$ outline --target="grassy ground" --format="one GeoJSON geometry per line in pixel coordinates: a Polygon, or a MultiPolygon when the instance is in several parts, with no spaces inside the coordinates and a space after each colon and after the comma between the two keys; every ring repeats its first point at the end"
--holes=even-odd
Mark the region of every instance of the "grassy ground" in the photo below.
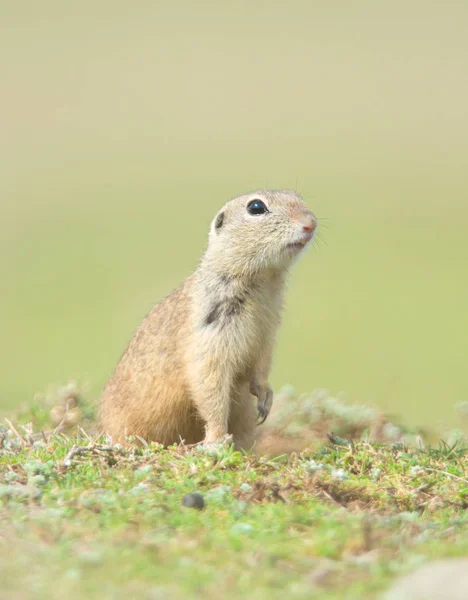
{"type": "Polygon", "coordinates": [[[76,426],[78,420],[91,432],[90,415],[69,388],[52,408],[44,403],[4,427],[1,437],[0,468],[1,537],[0,542],[0,576],[3,592],[9,598],[138,598],[158,599],[239,597],[268,598],[374,598],[399,574],[435,557],[467,555],[468,455],[462,441],[428,447],[418,438],[419,447],[410,447],[410,438],[400,430],[400,441],[383,444],[347,440],[334,434],[326,444],[318,442],[318,425],[338,427],[341,433],[368,439],[370,433],[355,424],[367,425],[370,415],[361,409],[344,409],[344,404],[321,393],[299,399],[277,397],[278,411],[265,437],[275,434],[286,440],[294,428],[291,419],[280,430],[278,422],[284,423],[286,404],[316,413],[314,436],[296,419],[295,439],[302,432],[310,447],[302,452],[267,456],[242,455],[229,446],[163,449],[159,446],[110,446],[107,439],[92,439],[76,426]],[[201,510],[181,505],[185,495],[199,492],[206,503],[201,510]],[[68,418],[62,402],[67,395],[72,427],[67,434],[59,432],[68,418]],[[23,428],[17,424],[26,418],[31,422],[23,428]],[[53,423],[55,430],[39,432],[53,423]],[[326,406],[329,420],[324,423],[326,406]]]}

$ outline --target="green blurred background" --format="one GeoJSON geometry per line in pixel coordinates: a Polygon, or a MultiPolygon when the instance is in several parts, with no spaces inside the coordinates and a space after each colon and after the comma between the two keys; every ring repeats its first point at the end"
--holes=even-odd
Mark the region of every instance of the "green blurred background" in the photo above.
{"type": "Polygon", "coordinates": [[[228,198],[259,187],[296,187],[321,220],[321,235],[326,242],[310,250],[294,269],[272,376],[274,387],[291,382],[300,392],[323,386],[335,393],[344,390],[350,400],[374,404],[421,425],[454,424],[453,404],[468,399],[466,367],[468,320],[468,4],[463,2],[400,1],[380,2],[362,2],[87,2],[2,2],[0,6],[1,131],[0,144],[0,411],[5,414],[51,384],[74,378],[90,383],[90,395],[96,398],[133,332],[149,308],[193,270],[205,246],[209,224],[216,211],[228,198]]]}

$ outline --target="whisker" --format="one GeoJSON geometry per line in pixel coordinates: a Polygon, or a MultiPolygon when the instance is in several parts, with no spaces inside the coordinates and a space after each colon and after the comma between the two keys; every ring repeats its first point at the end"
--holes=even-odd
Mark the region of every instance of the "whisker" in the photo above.
{"type": "Polygon", "coordinates": [[[317,239],[319,240],[322,245],[328,246],[328,242],[326,238],[324,236],[316,234],[317,239]]]}
{"type": "Polygon", "coordinates": [[[322,246],[315,240],[314,241],[311,245],[312,250],[317,252],[322,250],[322,246]]]}
{"type": "Polygon", "coordinates": [[[317,249],[317,251],[322,249],[325,244],[326,246],[326,244],[323,239],[316,234],[315,233],[313,240],[311,244],[311,246],[317,249]]]}
{"type": "Polygon", "coordinates": [[[324,231],[329,231],[330,229],[330,228],[329,224],[325,223],[322,223],[319,221],[318,220],[317,231],[323,232],[324,231]]]}
{"type": "Polygon", "coordinates": [[[317,219],[317,223],[318,225],[317,230],[317,234],[318,234],[325,231],[325,232],[329,230],[331,225],[332,225],[332,221],[333,220],[321,217],[317,219]]]}
{"type": "Polygon", "coordinates": [[[314,242],[316,242],[317,247],[320,248],[328,245],[328,243],[324,237],[317,231],[316,232],[314,235],[314,242]]]}

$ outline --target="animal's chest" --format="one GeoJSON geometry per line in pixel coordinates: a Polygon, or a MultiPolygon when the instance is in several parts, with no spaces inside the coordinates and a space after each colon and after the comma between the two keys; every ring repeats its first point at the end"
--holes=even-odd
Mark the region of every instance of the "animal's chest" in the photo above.
{"type": "Polygon", "coordinates": [[[213,344],[222,344],[225,349],[227,359],[238,363],[243,366],[252,364],[258,354],[269,341],[277,325],[279,309],[273,296],[263,293],[252,293],[245,295],[233,295],[212,303],[206,313],[204,325],[206,329],[213,337],[213,344]]]}

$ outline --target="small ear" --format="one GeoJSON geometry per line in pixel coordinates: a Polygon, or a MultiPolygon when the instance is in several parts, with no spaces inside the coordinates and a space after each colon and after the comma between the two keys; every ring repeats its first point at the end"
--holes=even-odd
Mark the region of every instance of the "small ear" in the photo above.
{"type": "Polygon", "coordinates": [[[222,212],[218,214],[214,222],[214,228],[218,233],[219,231],[223,225],[225,216],[225,214],[226,213],[222,212]]]}

